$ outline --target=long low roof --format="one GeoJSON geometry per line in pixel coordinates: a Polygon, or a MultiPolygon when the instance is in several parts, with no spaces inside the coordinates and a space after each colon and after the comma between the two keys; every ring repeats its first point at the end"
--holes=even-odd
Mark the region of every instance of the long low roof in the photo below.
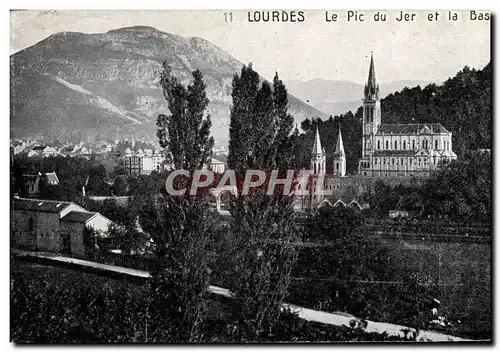
{"type": "Polygon", "coordinates": [[[71,204],[75,204],[71,202],[57,201],[47,200],[29,199],[23,198],[25,199],[14,199],[13,206],[15,210],[27,210],[45,212],[58,213],[71,204]]]}
{"type": "Polygon", "coordinates": [[[451,133],[443,127],[440,123],[431,123],[429,124],[380,124],[376,134],[432,134],[451,133]]]}

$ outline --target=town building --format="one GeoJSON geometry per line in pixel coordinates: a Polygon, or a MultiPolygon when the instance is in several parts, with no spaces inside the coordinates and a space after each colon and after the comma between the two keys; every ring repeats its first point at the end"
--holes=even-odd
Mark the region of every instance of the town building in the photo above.
{"type": "Polygon", "coordinates": [[[209,167],[214,173],[223,174],[224,174],[225,170],[225,164],[224,162],[220,160],[215,158],[211,158],[210,165],[209,163],[209,167]]]}
{"type": "Polygon", "coordinates": [[[55,252],[85,256],[85,250],[83,242],[83,230],[87,227],[92,228],[101,236],[105,236],[112,222],[101,214],[94,212],[89,212],[77,204],[70,202],[21,198],[15,197],[12,202],[12,240],[13,246],[33,250],[55,252]]]}
{"type": "Polygon", "coordinates": [[[166,168],[164,155],[158,150],[152,151],[151,149],[147,149],[143,151],[142,149],[137,150],[137,152],[133,152],[130,148],[126,148],[122,157],[124,169],[126,174],[130,175],[151,174],[152,171],[160,172],[166,168]]]}
{"type": "Polygon", "coordinates": [[[54,172],[41,174],[40,171],[37,175],[25,174],[22,175],[23,179],[23,193],[27,194],[32,195],[38,194],[40,189],[40,182],[43,178],[46,184],[53,186],[59,185],[59,180],[57,174],[54,172]]]}

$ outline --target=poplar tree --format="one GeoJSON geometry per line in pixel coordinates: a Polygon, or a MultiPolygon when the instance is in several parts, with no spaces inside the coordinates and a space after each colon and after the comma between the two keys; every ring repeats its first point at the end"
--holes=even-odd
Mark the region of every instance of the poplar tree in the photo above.
{"type": "Polygon", "coordinates": [[[251,63],[247,66],[243,66],[239,77],[236,73],[233,78],[232,85],[232,97],[233,103],[230,109],[229,149],[229,153],[227,161],[229,168],[239,172],[248,164],[249,155],[253,155],[253,150],[255,146],[251,143],[255,141],[254,135],[261,131],[253,127],[254,121],[255,103],[256,97],[259,87],[259,77],[258,73],[254,71],[251,63]]]}
{"type": "MultiPolygon", "coordinates": [[[[155,244],[156,266],[152,271],[148,293],[148,322],[150,341],[163,342],[200,342],[203,337],[203,326],[207,310],[206,299],[209,279],[207,263],[207,247],[211,234],[214,217],[207,197],[202,195],[191,197],[187,194],[183,196],[173,196],[164,192],[162,197],[155,197],[149,204],[145,204],[140,214],[144,218],[141,222],[152,237],[155,244]]],[[[209,161],[214,143],[213,137],[210,136],[211,120],[207,110],[209,101],[206,94],[206,88],[201,72],[197,70],[192,73],[193,81],[186,87],[173,76],[169,66],[164,64],[160,77],[160,83],[171,115],[160,114],[157,122],[159,143],[177,169],[193,170],[202,168],[209,161]]],[[[189,188],[191,179],[179,177],[182,183],[189,188]]]]}
{"type": "Polygon", "coordinates": [[[193,82],[186,87],[172,74],[170,66],[164,63],[160,76],[160,83],[170,111],[170,115],[160,114],[157,121],[157,135],[160,144],[165,150],[169,159],[177,169],[181,168],[190,170],[202,167],[211,156],[215,140],[209,135],[212,124],[210,116],[206,111],[209,103],[206,93],[206,88],[202,74],[199,70],[192,71],[193,82]]]}
{"type": "MultiPolygon", "coordinates": [[[[292,197],[277,194],[270,196],[266,195],[266,189],[261,188],[248,197],[240,195],[233,200],[231,211],[234,218],[230,231],[234,238],[234,246],[228,249],[228,263],[231,263],[232,273],[230,288],[235,296],[237,307],[234,312],[239,323],[234,328],[234,339],[239,340],[247,340],[254,341],[272,332],[282,313],[282,304],[287,295],[290,282],[290,274],[296,260],[297,254],[295,243],[299,236],[297,230],[294,226],[295,220],[292,197]]],[[[245,171],[251,169],[269,170],[288,165],[293,155],[295,136],[291,134],[293,127],[293,118],[288,112],[288,100],[285,86],[276,74],[272,85],[264,81],[259,87],[259,77],[250,65],[242,67],[241,74],[234,76],[233,83],[228,164],[242,178],[245,171]]]]}

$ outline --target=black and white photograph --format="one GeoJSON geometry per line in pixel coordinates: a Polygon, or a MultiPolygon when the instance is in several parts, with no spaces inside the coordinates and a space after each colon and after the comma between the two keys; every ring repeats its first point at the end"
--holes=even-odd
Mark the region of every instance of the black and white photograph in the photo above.
{"type": "Polygon", "coordinates": [[[10,260],[10,341],[11,345],[92,344],[357,344],[375,343],[420,344],[493,344],[493,202],[492,13],[483,9],[376,10],[351,9],[295,10],[10,10],[9,58],[10,102],[9,200],[10,260]]]}

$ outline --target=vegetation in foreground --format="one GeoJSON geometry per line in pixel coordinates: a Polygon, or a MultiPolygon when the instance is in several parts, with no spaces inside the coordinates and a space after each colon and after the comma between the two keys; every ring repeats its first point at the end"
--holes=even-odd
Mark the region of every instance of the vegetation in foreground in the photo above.
{"type": "MultiPolygon", "coordinates": [[[[146,310],[148,295],[147,288],[71,270],[11,260],[11,341],[18,343],[165,343],[163,338],[169,322],[160,312],[146,310]]],[[[209,298],[207,316],[200,328],[200,343],[228,343],[324,341],[405,341],[405,339],[384,334],[366,333],[358,329],[307,323],[290,312],[283,312],[272,333],[259,335],[252,339],[241,333],[244,327],[232,313],[232,306],[209,298]]]]}

